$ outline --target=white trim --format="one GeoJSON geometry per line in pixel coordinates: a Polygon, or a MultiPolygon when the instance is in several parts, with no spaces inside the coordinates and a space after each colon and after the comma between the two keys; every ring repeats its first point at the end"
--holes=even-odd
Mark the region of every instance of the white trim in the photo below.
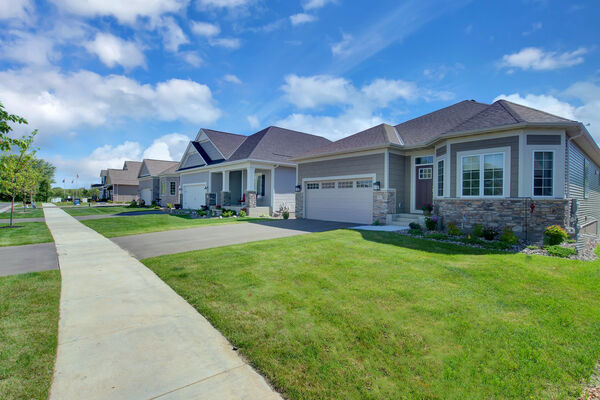
{"type": "Polygon", "coordinates": [[[511,177],[511,147],[492,147],[483,149],[462,151],[456,153],[456,198],[477,199],[484,198],[482,199],[506,198],[510,197],[511,177]],[[483,155],[503,154],[504,159],[503,192],[502,196],[487,196],[483,195],[484,188],[483,167],[483,155]],[[462,196],[462,158],[470,156],[480,156],[480,194],[476,196],[462,196]]]}
{"type": "Polygon", "coordinates": [[[272,209],[274,208],[274,204],[275,190],[274,185],[275,187],[275,171],[277,167],[273,167],[270,171],[271,175],[271,188],[270,205],[272,209]]]}
{"type": "Polygon", "coordinates": [[[199,133],[202,132],[203,136],[197,137],[195,141],[199,142],[201,144],[200,142],[203,141],[210,141],[211,143],[219,153],[221,155],[222,159],[226,159],[226,158],[212,140],[211,140],[203,129],[200,129],[199,133]]]}
{"type": "Polygon", "coordinates": [[[555,189],[557,180],[556,178],[557,174],[556,161],[556,151],[553,149],[535,149],[531,151],[531,197],[534,198],[545,199],[554,198],[555,189]],[[534,193],[534,184],[535,176],[534,178],[535,168],[535,152],[549,152],[553,153],[553,159],[552,182],[552,195],[548,196],[536,196],[534,193]]]}
{"type": "Polygon", "coordinates": [[[325,177],[307,178],[303,178],[302,182],[303,204],[302,211],[303,209],[303,216],[306,217],[306,202],[307,198],[306,191],[306,182],[320,181],[337,180],[345,180],[367,178],[371,178],[374,183],[376,178],[376,174],[359,174],[357,175],[331,176],[325,177]]]}
{"type": "Polygon", "coordinates": [[[384,154],[384,181],[383,188],[385,189],[389,189],[389,152],[387,149],[384,154]]]}
{"type": "Polygon", "coordinates": [[[434,162],[434,170],[433,193],[433,199],[439,198],[443,198],[448,197],[448,190],[449,186],[447,185],[447,181],[448,173],[450,170],[447,154],[435,159],[434,162]],[[442,185],[443,183],[443,192],[441,196],[438,194],[439,172],[439,162],[444,162],[443,180],[442,185]]]}
{"type": "MultiPolygon", "coordinates": [[[[417,168],[416,159],[417,157],[421,157],[432,156],[433,160],[432,164],[420,164],[417,166],[430,165],[435,165],[435,149],[433,155],[430,150],[422,150],[415,153],[411,155],[411,173],[410,202],[410,213],[423,213],[423,210],[416,210],[416,166],[417,168]]],[[[435,192],[432,186],[432,199],[435,192]]]]}
{"type": "Polygon", "coordinates": [[[394,131],[398,140],[401,146],[402,145],[403,147],[404,143],[404,142],[401,137],[395,126],[393,126],[394,131]]]}
{"type": "Polygon", "coordinates": [[[353,157],[357,157],[376,154],[381,154],[385,153],[388,148],[379,146],[378,148],[369,150],[370,149],[364,150],[350,151],[345,153],[341,153],[336,155],[325,155],[322,157],[316,155],[314,159],[306,158],[308,159],[301,159],[307,161],[298,162],[297,165],[315,162],[326,161],[330,160],[343,159],[353,157]]]}

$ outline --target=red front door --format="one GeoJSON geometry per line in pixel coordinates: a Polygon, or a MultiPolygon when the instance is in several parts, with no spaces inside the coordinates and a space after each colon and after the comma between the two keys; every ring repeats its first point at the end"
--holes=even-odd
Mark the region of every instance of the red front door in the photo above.
{"type": "Polygon", "coordinates": [[[427,165],[420,165],[416,166],[415,171],[415,206],[416,210],[421,210],[425,204],[431,204],[433,199],[433,165],[429,164],[427,165]]]}

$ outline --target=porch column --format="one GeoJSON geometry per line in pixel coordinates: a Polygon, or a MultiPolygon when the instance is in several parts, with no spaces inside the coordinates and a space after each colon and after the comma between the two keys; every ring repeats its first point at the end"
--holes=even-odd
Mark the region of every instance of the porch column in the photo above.
{"type": "Polygon", "coordinates": [[[223,171],[222,174],[222,190],[219,194],[219,198],[218,203],[224,207],[229,206],[231,206],[231,194],[229,188],[229,171],[223,171]]]}
{"type": "Polygon", "coordinates": [[[228,171],[223,171],[222,174],[222,191],[227,192],[231,191],[230,190],[229,185],[230,179],[230,175],[229,177],[230,172],[228,171]]]}
{"type": "Polygon", "coordinates": [[[247,171],[246,177],[247,175],[246,196],[246,204],[245,204],[247,208],[255,208],[257,204],[256,192],[255,185],[255,167],[249,167],[245,170],[247,171]]]}

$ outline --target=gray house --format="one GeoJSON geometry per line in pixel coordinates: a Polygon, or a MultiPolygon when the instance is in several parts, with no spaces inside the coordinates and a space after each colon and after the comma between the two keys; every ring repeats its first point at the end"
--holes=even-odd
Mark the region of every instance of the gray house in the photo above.
{"type": "Polygon", "coordinates": [[[179,163],[175,162],[176,164],[159,174],[160,200],[160,205],[164,207],[168,204],[175,205],[181,205],[180,192],[181,191],[179,174],[177,171],[179,163]]]}
{"type": "Polygon", "coordinates": [[[600,150],[583,124],[503,100],[490,104],[471,101],[461,102],[394,126],[383,124],[312,150],[291,160],[298,163],[296,204],[296,217],[370,224],[376,221],[406,225],[412,221],[422,221],[423,207],[431,204],[446,223],[455,222],[465,230],[470,230],[476,223],[501,228],[511,226],[516,233],[531,240],[539,240],[545,227],[556,223],[571,230],[597,234],[600,215],[600,150]]]}
{"type": "Polygon", "coordinates": [[[146,205],[150,205],[154,202],[159,203],[163,192],[161,192],[159,175],[171,168],[175,168],[178,166],[178,162],[173,161],[149,159],[144,159],[140,168],[138,178],[139,182],[138,191],[138,197],[146,205]]]}
{"type": "Polygon", "coordinates": [[[107,199],[116,202],[129,202],[138,198],[138,176],[142,162],[132,161],[125,161],[122,169],[108,169],[106,174],[105,187],[107,199]]]}
{"type": "Polygon", "coordinates": [[[295,207],[295,198],[296,164],[292,159],[298,155],[330,143],[326,138],[275,127],[269,127],[254,134],[247,136],[205,129],[201,129],[194,141],[190,142],[179,164],[177,172],[180,178],[182,208],[187,209],[198,209],[203,206],[219,206],[239,210],[246,207],[249,215],[269,215],[278,212],[281,207],[287,207],[293,214],[295,207]]]}

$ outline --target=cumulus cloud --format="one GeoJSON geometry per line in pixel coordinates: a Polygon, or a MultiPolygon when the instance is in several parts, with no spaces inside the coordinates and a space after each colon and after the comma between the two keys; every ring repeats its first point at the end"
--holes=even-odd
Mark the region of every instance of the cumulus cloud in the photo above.
{"type": "Polygon", "coordinates": [[[166,17],[161,20],[160,27],[163,38],[163,44],[166,50],[173,52],[177,52],[180,46],[189,43],[189,41],[187,37],[182,30],[173,17],[166,17]]]}
{"type": "Polygon", "coordinates": [[[181,57],[189,64],[195,67],[197,67],[201,66],[204,62],[202,58],[198,53],[193,51],[188,51],[190,52],[186,52],[180,53],[181,57]]]}
{"type": "Polygon", "coordinates": [[[291,22],[294,26],[311,22],[316,21],[316,16],[310,14],[302,13],[297,13],[299,14],[292,15],[289,17],[291,22]]]}
{"type": "Polygon", "coordinates": [[[333,3],[337,0],[308,0],[303,3],[303,8],[306,10],[311,10],[321,8],[330,3],[333,3]]]}
{"type": "Polygon", "coordinates": [[[187,136],[179,133],[172,133],[160,137],[154,140],[152,144],[146,149],[143,152],[142,158],[147,158],[165,160],[176,161],[180,160],[187,146],[191,139],[187,136]]]}
{"type": "Polygon", "coordinates": [[[343,33],[341,42],[334,43],[331,47],[332,54],[336,56],[345,56],[350,55],[354,50],[352,44],[353,35],[343,33]]]}
{"type": "Polygon", "coordinates": [[[230,9],[234,8],[248,5],[250,2],[250,0],[198,0],[198,4],[199,8],[204,9],[221,9],[225,8],[230,9]]]}
{"type": "Polygon", "coordinates": [[[225,81],[230,83],[237,84],[241,84],[242,82],[236,75],[230,74],[226,74],[223,78],[225,81]]]}
{"type": "Polygon", "coordinates": [[[285,83],[281,89],[286,93],[286,97],[289,102],[300,108],[313,108],[325,105],[334,104],[346,104],[351,100],[351,96],[355,90],[352,84],[347,79],[325,75],[321,75],[302,77],[293,74],[285,76],[285,83]]]}
{"type": "Polygon", "coordinates": [[[0,91],[4,105],[13,112],[28,119],[32,128],[42,128],[40,134],[65,134],[76,128],[88,126],[94,127],[109,124],[116,120],[145,118],[166,121],[183,120],[195,123],[213,123],[222,113],[215,104],[210,87],[193,81],[174,79],[157,83],[156,85],[144,84],[122,75],[102,76],[93,72],[84,70],[68,74],[50,70],[42,71],[24,69],[0,71],[0,91]]]}
{"type": "Polygon", "coordinates": [[[144,54],[137,43],[125,40],[107,33],[98,33],[93,40],[84,43],[84,47],[91,53],[97,55],[102,62],[107,66],[112,68],[118,64],[127,69],[134,68],[140,66],[145,67],[146,63],[144,54]]]}
{"type": "Polygon", "coordinates": [[[0,43],[0,47],[1,51],[0,58],[6,59],[27,65],[40,66],[46,66],[59,59],[61,55],[55,49],[53,40],[47,36],[37,35],[25,32],[17,31],[13,31],[11,39],[0,43]]]}
{"type": "Polygon", "coordinates": [[[249,115],[248,117],[247,115],[247,120],[250,126],[250,127],[254,129],[259,127],[260,123],[259,118],[255,115],[249,115]]]}
{"type": "Polygon", "coordinates": [[[547,52],[539,48],[533,47],[527,47],[516,53],[504,55],[500,63],[500,67],[513,68],[520,68],[524,70],[534,70],[538,71],[547,70],[552,70],[569,67],[580,64],[585,61],[583,56],[589,51],[583,47],[573,51],[560,53],[556,52],[547,52]]]}
{"type": "Polygon", "coordinates": [[[139,17],[146,17],[152,19],[156,19],[166,13],[174,13],[186,8],[189,0],[129,0],[125,1],[121,0],[50,0],[60,9],[70,13],[87,17],[104,16],[112,16],[123,23],[134,23],[139,17]]]}
{"type": "Polygon", "coordinates": [[[223,47],[229,49],[237,49],[242,46],[241,45],[241,40],[237,38],[214,38],[216,39],[211,39],[209,40],[209,44],[214,47],[223,47]]]}
{"type": "Polygon", "coordinates": [[[373,115],[369,112],[362,113],[358,113],[354,110],[345,112],[337,116],[320,116],[298,113],[294,113],[283,119],[276,122],[275,125],[294,130],[320,135],[332,140],[337,140],[349,135],[382,123],[383,119],[379,116],[373,115]]]}
{"type": "Polygon", "coordinates": [[[30,0],[0,0],[0,20],[6,20],[10,22],[13,21],[28,22],[31,20],[34,9],[34,3],[30,0]]]}
{"type": "Polygon", "coordinates": [[[220,28],[218,25],[206,22],[192,21],[190,26],[193,33],[197,35],[208,37],[212,37],[220,34],[220,28]]]}

